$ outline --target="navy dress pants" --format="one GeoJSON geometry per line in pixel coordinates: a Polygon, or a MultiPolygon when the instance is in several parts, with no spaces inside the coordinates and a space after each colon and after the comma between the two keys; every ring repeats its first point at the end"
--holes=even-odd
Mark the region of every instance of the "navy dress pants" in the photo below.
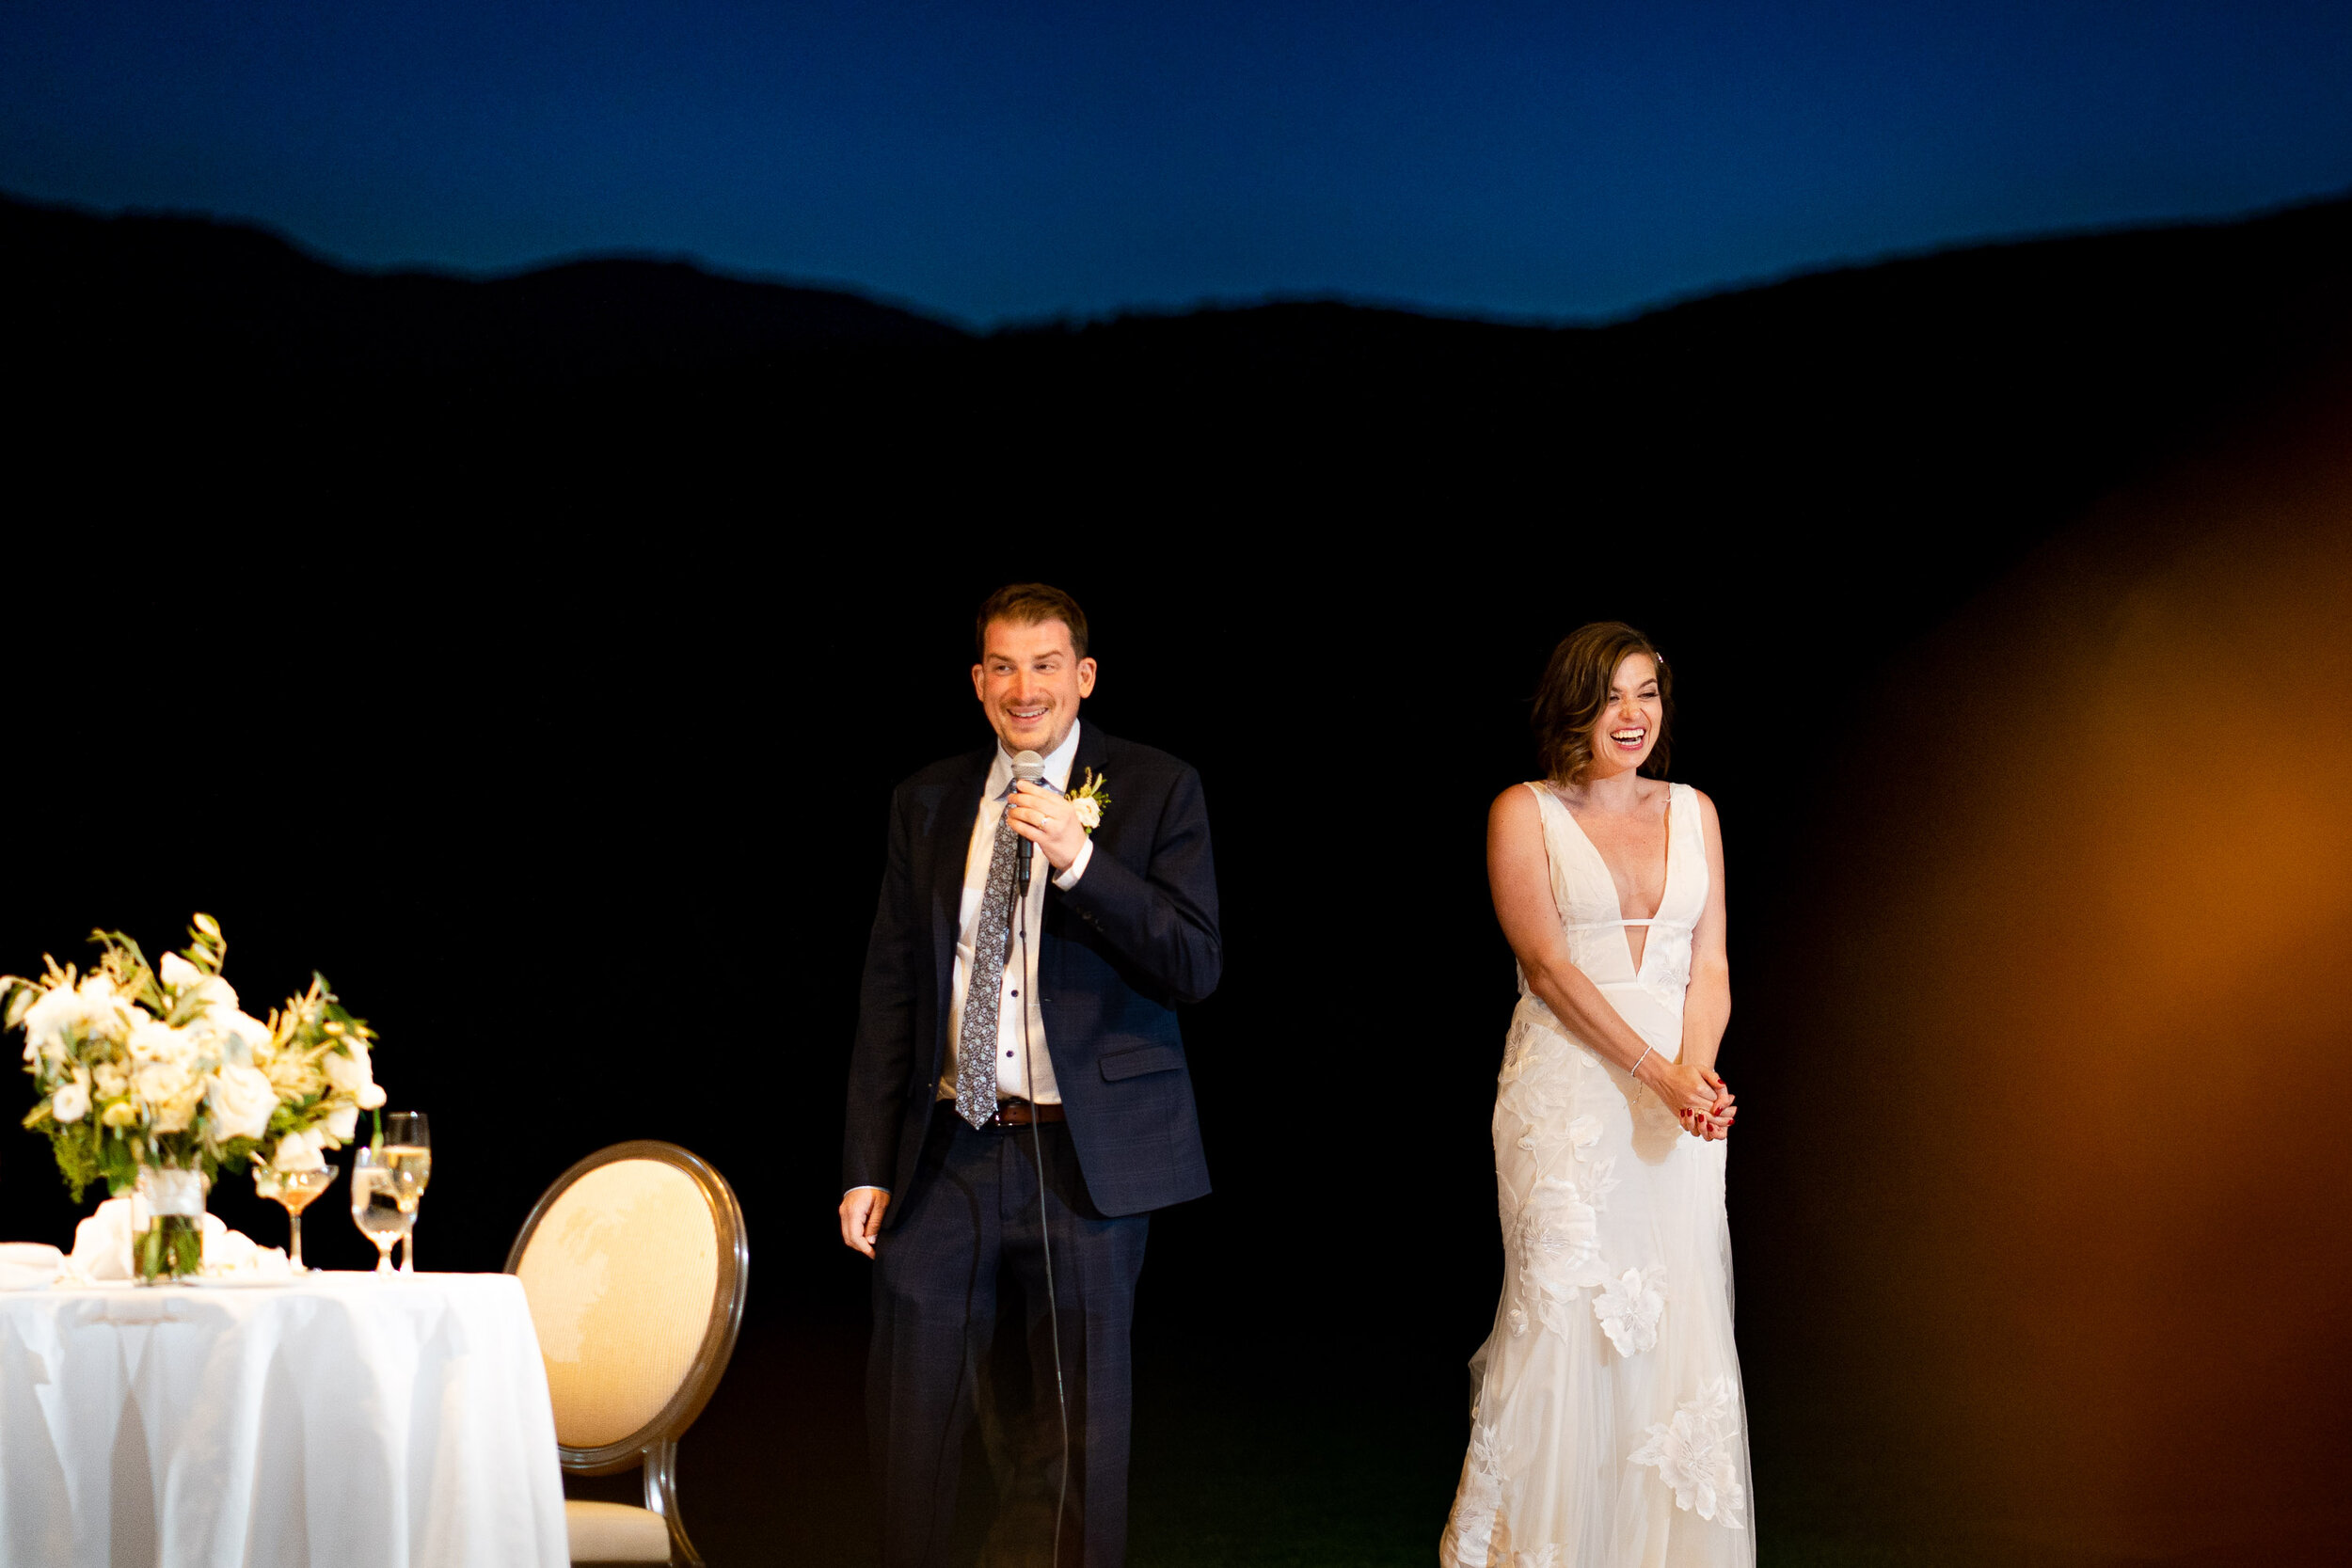
{"type": "Polygon", "coordinates": [[[963,1438],[986,1393],[1001,1287],[1016,1287],[1025,1303],[1034,1394],[1020,1431],[1009,1439],[992,1433],[991,1453],[1014,1467],[1006,1506],[1025,1504],[1020,1561],[1046,1564],[1060,1475],[1060,1428],[1055,1400],[1046,1277],[1048,1239],[1070,1423],[1070,1471],[1059,1568],[1120,1568],[1124,1561],[1131,1399],[1130,1331],[1149,1216],[1104,1217],[1089,1198],[1065,1126],[975,1131],[945,1102],[934,1110],[914,1181],[877,1241],[867,1396],[872,1464],[881,1496],[884,1568],[937,1568],[946,1560],[963,1438]],[[1041,1196],[1039,1142],[1045,1174],[1041,1196]]]}

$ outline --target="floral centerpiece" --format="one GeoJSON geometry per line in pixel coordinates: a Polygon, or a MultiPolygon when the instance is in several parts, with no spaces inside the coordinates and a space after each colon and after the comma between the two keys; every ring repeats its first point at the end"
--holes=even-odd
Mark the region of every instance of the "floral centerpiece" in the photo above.
{"type": "Polygon", "coordinates": [[[246,1014],[221,972],[227,946],[216,921],[198,912],[187,947],[151,967],[135,942],[121,932],[93,931],[102,957],[85,974],[44,957],[45,973],[34,980],[0,974],[5,1026],[24,1029],[24,1058],[40,1097],[24,1124],[48,1135],[61,1173],[78,1200],[90,1184],[103,1179],[113,1196],[136,1191],[151,1219],[134,1248],[142,1276],[188,1274],[199,1266],[203,1190],[222,1166],[236,1168],[260,1159],[278,1170],[318,1169],[326,1150],[354,1138],[359,1110],[381,1107],[385,1094],[373,1082],[370,1050],[375,1034],[342,1007],[321,977],[262,1022],[246,1014]]]}

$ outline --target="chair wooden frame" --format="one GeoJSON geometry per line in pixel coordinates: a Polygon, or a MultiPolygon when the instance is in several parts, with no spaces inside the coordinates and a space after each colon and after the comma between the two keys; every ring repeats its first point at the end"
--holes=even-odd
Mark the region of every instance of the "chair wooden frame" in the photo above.
{"type": "Polygon", "coordinates": [[[706,1162],[678,1145],[654,1140],[634,1140],[604,1148],[576,1163],[551,1184],[526,1218],[507,1257],[504,1273],[516,1274],[539,1224],[560,1197],[579,1180],[603,1165],[631,1160],[648,1160],[675,1167],[690,1177],[710,1207],[718,1243],[718,1270],[711,1314],[696,1355],[672,1399],[640,1430],[613,1443],[589,1448],[557,1447],[563,1471],[584,1476],[607,1475],[644,1465],[645,1507],[664,1520],[672,1542],[672,1562],[703,1568],[680,1521],[676,1490],[676,1442],[707,1405],[731,1358],[744,1312],[748,1283],[748,1239],[741,1208],[729,1184],[706,1162]]]}

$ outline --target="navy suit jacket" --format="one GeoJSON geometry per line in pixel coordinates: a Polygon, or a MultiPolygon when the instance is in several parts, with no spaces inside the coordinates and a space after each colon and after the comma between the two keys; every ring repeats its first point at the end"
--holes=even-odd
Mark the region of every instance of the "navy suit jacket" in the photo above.
{"type": "MultiPolygon", "coordinates": [[[[1086,721],[1073,764],[1073,785],[1092,768],[1110,796],[1086,872],[1068,893],[1048,883],[1038,945],[1040,1002],[1047,1048],[1088,1192],[1104,1215],[1134,1214],[1205,1195],[1210,1187],[1176,1006],[1207,998],[1221,975],[1221,946],[1208,821],[1198,772],[1166,752],[1118,739],[1086,721]]],[[[892,798],[886,870],[866,957],[849,1086],[843,1187],[882,1186],[899,1199],[885,1210],[886,1228],[903,1212],[944,1069],[960,909],[970,841],[995,745],[928,767],[898,785],[892,798]]],[[[1040,854],[1034,875],[1052,877],[1040,854]]]]}

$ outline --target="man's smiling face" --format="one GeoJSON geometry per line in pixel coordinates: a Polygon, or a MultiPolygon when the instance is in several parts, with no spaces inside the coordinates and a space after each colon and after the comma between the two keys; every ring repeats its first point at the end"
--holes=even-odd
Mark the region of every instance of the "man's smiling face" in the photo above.
{"type": "Polygon", "coordinates": [[[1024,624],[999,618],[986,626],[981,661],[973,668],[974,686],[990,723],[1009,755],[1026,749],[1045,755],[1063,742],[1078,716],[1081,701],[1093,692],[1096,661],[1075,657],[1068,626],[1058,619],[1024,624]]]}

